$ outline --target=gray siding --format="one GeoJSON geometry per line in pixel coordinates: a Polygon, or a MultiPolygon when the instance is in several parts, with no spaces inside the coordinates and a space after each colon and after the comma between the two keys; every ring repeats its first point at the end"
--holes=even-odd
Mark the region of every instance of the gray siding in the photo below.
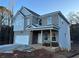
{"type": "Polygon", "coordinates": [[[34,15],[32,17],[32,24],[38,24],[38,17],[34,15]]]}
{"type": "Polygon", "coordinates": [[[47,21],[48,17],[52,17],[52,24],[54,25],[58,25],[58,18],[57,14],[50,14],[52,15],[48,14],[46,15],[40,18],[42,18],[42,24],[43,26],[47,25],[47,21]]]}
{"type": "Polygon", "coordinates": [[[42,26],[48,25],[47,24],[47,17],[41,17],[42,19],[42,26]]]}
{"type": "Polygon", "coordinates": [[[57,26],[58,26],[58,18],[57,14],[53,14],[55,15],[52,15],[52,23],[57,26]]]}
{"type": "Polygon", "coordinates": [[[14,31],[23,31],[24,29],[24,17],[19,13],[16,17],[14,22],[13,23],[14,27],[14,31]]]}
{"type": "Polygon", "coordinates": [[[32,16],[30,15],[24,18],[24,26],[25,28],[27,26],[28,18],[30,23],[29,25],[31,25],[32,20],[32,16]]]}
{"type": "Polygon", "coordinates": [[[59,20],[59,28],[60,26],[59,31],[59,35],[58,33],[59,37],[59,41],[58,39],[59,45],[60,47],[66,49],[70,50],[71,48],[70,33],[70,28],[68,23],[60,16],[58,16],[59,20]]]}

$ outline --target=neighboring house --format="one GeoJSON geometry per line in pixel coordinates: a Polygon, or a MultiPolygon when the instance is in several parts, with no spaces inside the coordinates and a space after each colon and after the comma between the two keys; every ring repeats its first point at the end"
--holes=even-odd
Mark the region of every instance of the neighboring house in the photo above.
{"type": "Polygon", "coordinates": [[[52,45],[52,43],[58,43],[58,47],[65,49],[66,49],[70,50],[71,48],[70,33],[70,24],[60,11],[58,11],[50,13],[43,15],[39,15],[36,13],[32,11],[25,7],[22,7],[16,14],[14,17],[13,23],[14,27],[14,44],[27,44],[25,45],[40,44],[49,43],[51,47],[52,45]]]}
{"type": "Polygon", "coordinates": [[[70,28],[70,32],[72,43],[73,44],[79,44],[79,23],[75,23],[77,24],[71,24],[70,28]]]}

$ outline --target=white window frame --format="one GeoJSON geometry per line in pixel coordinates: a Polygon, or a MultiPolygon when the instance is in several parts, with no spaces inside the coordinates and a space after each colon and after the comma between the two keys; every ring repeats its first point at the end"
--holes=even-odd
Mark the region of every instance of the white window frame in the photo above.
{"type": "Polygon", "coordinates": [[[51,25],[52,23],[52,17],[51,16],[47,18],[47,25],[51,25]]]}
{"type": "Polygon", "coordinates": [[[27,19],[27,25],[30,25],[30,19],[27,19]]]}

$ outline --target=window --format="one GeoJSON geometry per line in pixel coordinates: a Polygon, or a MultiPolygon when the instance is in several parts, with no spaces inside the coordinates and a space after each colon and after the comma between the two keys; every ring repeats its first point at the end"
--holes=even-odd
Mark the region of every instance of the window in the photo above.
{"type": "Polygon", "coordinates": [[[52,41],[56,41],[56,37],[54,32],[52,39],[52,41]]]}
{"type": "Polygon", "coordinates": [[[42,22],[40,18],[38,21],[39,25],[42,25],[42,22]]]}
{"type": "Polygon", "coordinates": [[[62,25],[64,23],[62,19],[61,21],[62,25]]]}
{"type": "Polygon", "coordinates": [[[56,41],[56,37],[52,37],[52,41],[56,41]]]}
{"type": "Polygon", "coordinates": [[[31,24],[30,23],[30,19],[27,19],[27,25],[31,24]]]}
{"type": "Polygon", "coordinates": [[[65,34],[65,39],[66,37],[66,32],[65,34]]]}
{"type": "Polygon", "coordinates": [[[44,40],[48,40],[48,33],[46,31],[44,34],[44,40]]]}
{"type": "Polygon", "coordinates": [[[47,21],[47,25],[53,24],[52,23],[52,17],[48,17],[47,21]]]}

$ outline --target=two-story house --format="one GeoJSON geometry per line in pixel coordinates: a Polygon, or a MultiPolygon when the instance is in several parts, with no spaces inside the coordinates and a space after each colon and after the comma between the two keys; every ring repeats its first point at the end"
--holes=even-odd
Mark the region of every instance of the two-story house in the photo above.
{"type": "Polygon", "coordinates": [[[70,24],[61,12],[59,11],[54,12],[43,15],[39,15],[36,13],[25,7],[22,7],[16,14],[14,17],[13,23],[14,27],[14,44],[24,44],[29,45],[36,44],[40,44],[44,45],[45,44],[49,44],[50,46],[54,46],[54,44],[57,44],[55,45],[61,48],[70,50],[71,48],[70,33],[70,24]]]}

